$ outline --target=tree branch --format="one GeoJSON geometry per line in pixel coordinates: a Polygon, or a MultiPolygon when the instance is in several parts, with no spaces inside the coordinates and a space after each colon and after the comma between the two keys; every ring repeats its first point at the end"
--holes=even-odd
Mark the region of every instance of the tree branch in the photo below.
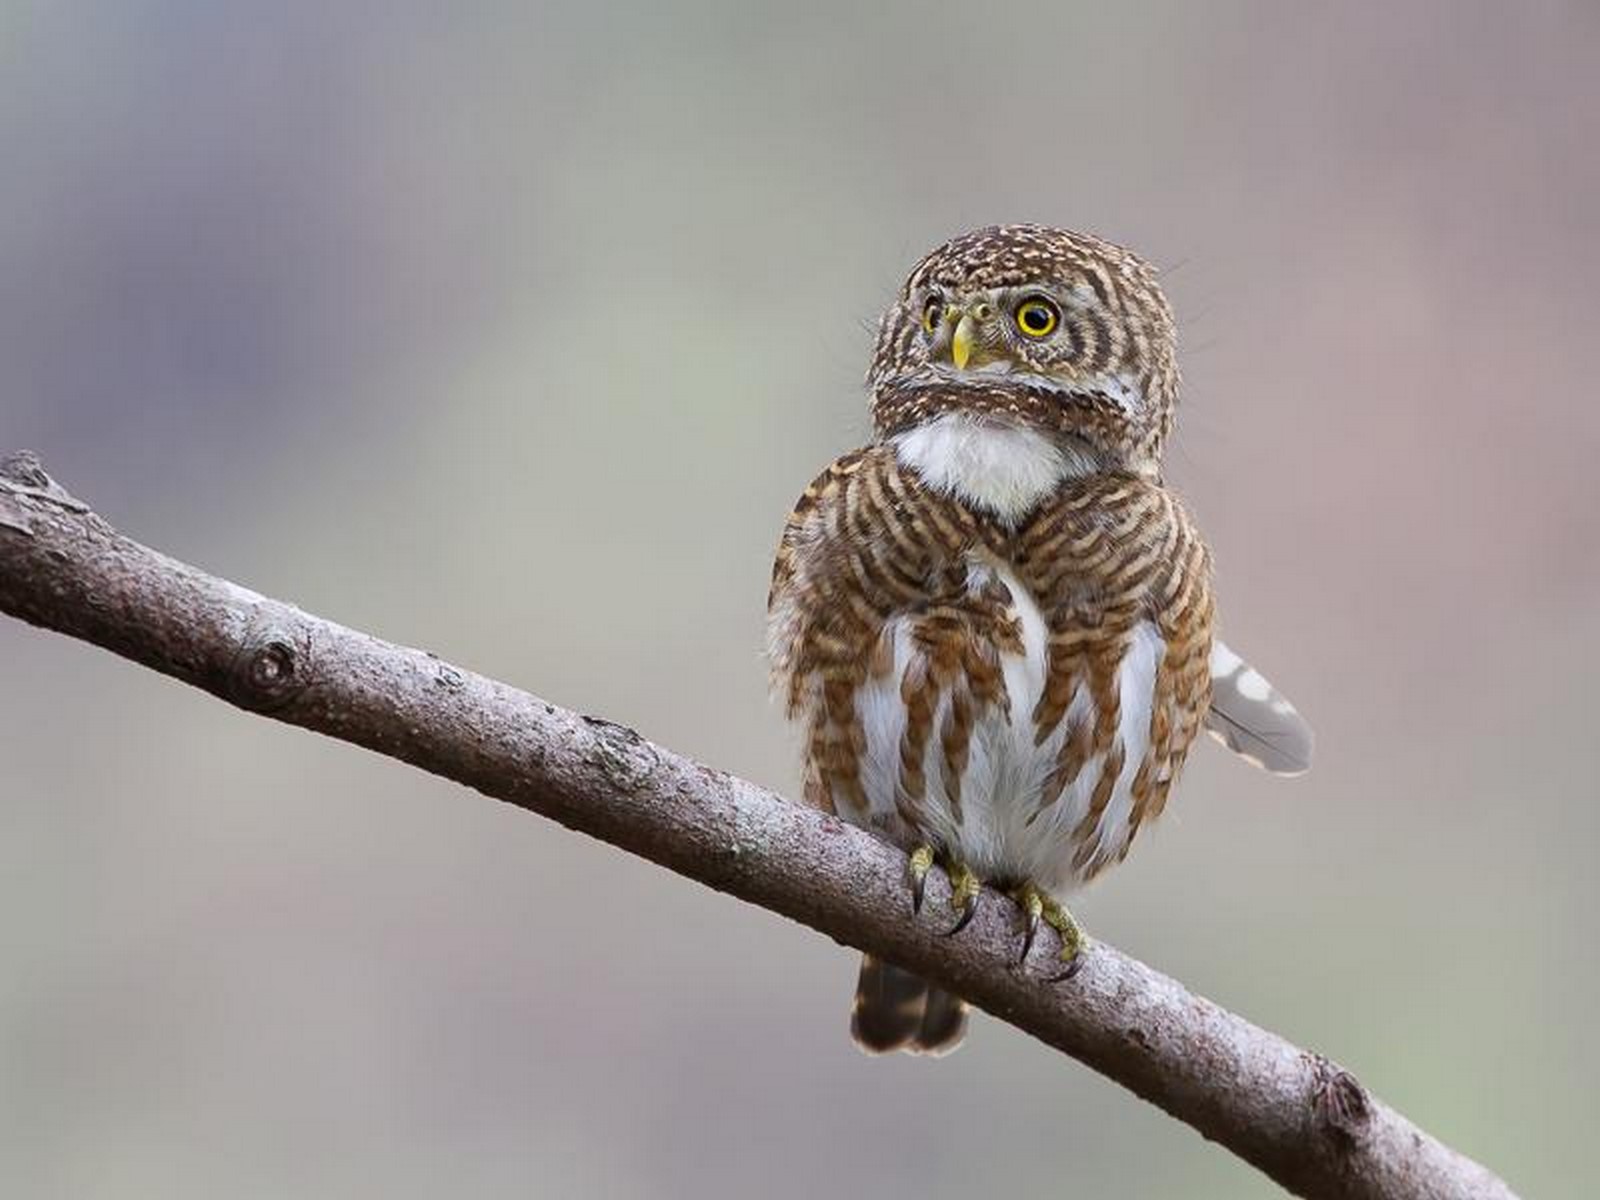
{"type": "Polygon", "coordinates": [[[1017,967],[1018,919],[1010,904],[993,894],[961,938],[943,938],[939,921],[910,915],[904,854],[863,831],[648,742],[623,725],[573,713],[424,653],[344,628],[197,570],[127,539],[53,483],[30,454],[0,460],[0,611],[99,645],[255,712],[367,747],[544,816],[918,972],[1108,1076],[1307,1197],[1513,1198],[1511,1190],[1490,1172],[1423,1133],[1335,1064],[1256,1027],[1103,943],[1092,943],[1074,980],[1053,986],[1042,979],[1051,967],[1017,967]]]}

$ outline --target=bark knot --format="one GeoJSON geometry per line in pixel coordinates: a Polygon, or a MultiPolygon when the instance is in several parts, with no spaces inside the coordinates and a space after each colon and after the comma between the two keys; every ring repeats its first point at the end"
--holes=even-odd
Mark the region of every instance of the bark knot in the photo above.
{"type": "Polygon", "coordinates": [[[20,496],[26,496],[67,511],[88,514],[89,507],[69,494],[48,475],[37,456],[32,451],[20,451],[0,457],[0,490],[20,496]]]}
{"type": "Polygon", "coordinates": [[[257,629],[247,636],[230,665],[227,683],[229,697],[242,707],[260,711],[275,709],[287,703],[305,689],[310,679],[310,648],[294,631],[278,627],[257,629]]]}
{"type": "Polygon", "coordinates": [[[1314,1081],[1313,1090],[1314,1117],[1319,1127],[1327,1130],[1336,1144],[1343,1149],[1351,1149],[1358,1143],[1372,1116],[1372,1108],[1370,1098],[1364,1086],[1350,1073],[1324,1057],[1316,1054],[1313,1058],[1314,1081]]]}
{"type": "Polygon", "coordinates": [[[656,769],[659,759],[653,747],[630,727],[599,717],[584,715],[581,720],[594,732],[594,742],[588,757],[619,790],[631,792],[643,784],[656,769]]]}
{"type": "Polygon", "coordinates": [[[31,451],[23,450],[0,457],[0,477],[12,483],[32,488],[44,489],[52,486],[52,481],[44,469],[37,455],[31,451]]]}

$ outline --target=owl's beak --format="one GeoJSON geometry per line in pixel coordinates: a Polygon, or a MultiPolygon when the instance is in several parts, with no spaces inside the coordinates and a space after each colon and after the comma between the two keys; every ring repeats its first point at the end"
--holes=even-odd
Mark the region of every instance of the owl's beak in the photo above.
{"type": "Polygon", "coordinates": [[[951,357],[957,369],[964,369],[971,356],[976,330],[976,323],[970,313],[962,313],[952,336],[951,345],[951,357]]]}

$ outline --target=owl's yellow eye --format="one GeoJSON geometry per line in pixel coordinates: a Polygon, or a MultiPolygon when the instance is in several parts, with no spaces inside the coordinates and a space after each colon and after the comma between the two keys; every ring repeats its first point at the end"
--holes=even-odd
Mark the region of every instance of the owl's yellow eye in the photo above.
{"type": "Polygon", "coordinates": [[[1014,316],[1017,327],[1026,335],[1033,338],[1044,338],[1055,330],[1059,322],[1059,313],[1053,304],[1040,298],[1025,300],[1016,310],[1014,316]]]}
{"type": "Polygon", "coordinates": [[[942,304],[936,297],[926,303],[923,313],[923,329],[930,334],[934,333],[940,325],[943,314],[942,304]]]}

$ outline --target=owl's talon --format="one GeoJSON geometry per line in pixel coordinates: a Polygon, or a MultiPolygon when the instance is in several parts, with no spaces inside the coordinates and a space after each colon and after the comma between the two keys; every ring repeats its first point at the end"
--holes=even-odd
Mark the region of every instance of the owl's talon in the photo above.
{"type": "Polygon", "coordinates": [[[1025,961],[1041,919],[1057,931],[1061,942],[1060,958],[1065,965],[1062,971],[1046,978],[1046,982],[1054,984],[1071,980],[1082,967],[1082,952],[1088,940],[1081,927],[1067,908],[1054,898],[1044,893],[1032,883],[1023,885],[1014,895],[1025,914],[1026,928],[1022,957],[1025,961]]]}
{"type": "Polygon", "coordinates": [[[949,930],[945,936],[952,937],[963,931],[970,923],[977,913],[978,905],[978,897],[975,893],[966,903],[956,924],[949,930]]]}
{"type": "Polygon", "coordinates": [[[934,853],[931,846],[924,844],[916,847],[910,857],[910,873],[912,884],[913,915],[919,914],[924,898],[926,877],[934,861],[934,853]]]}
{"type": "Polygon", "coordinates": [[[1029,953],[1033,944],[1040,921],[1038,913],[1029,913],[1026,920],[1024,941],[1018,961],[1019,965],[1025,964],[1029,953]]]}
{"type": "Polygon", "coordinates": [[[982,881],[964,863],[955,863],[950,867],[949,874],[951,886],[951,907],[961,914],[955,926],[949,930],[946,936],[955,936],[967,927],[976,914],[982,890],[982,881]]]}
{"type": "Polygon", "coordinates": [[[1018,964],[1025,964],[1039,928],[1045,904],[1045,897],[1033,884],[1027,884],[1013,893],[1014,899],[1023,910],[1025,921],[1025,935],[1018,964]]]}
{"type": "Polygon", "coordinates": [[[1083,964],[1083,958],[1081,951],[1073,957],[1064,970],[1052,976],[1047,977],[1045,982],[1052,984],[1062,983],[1073,979],[1079,972],[1083,964]]]}

